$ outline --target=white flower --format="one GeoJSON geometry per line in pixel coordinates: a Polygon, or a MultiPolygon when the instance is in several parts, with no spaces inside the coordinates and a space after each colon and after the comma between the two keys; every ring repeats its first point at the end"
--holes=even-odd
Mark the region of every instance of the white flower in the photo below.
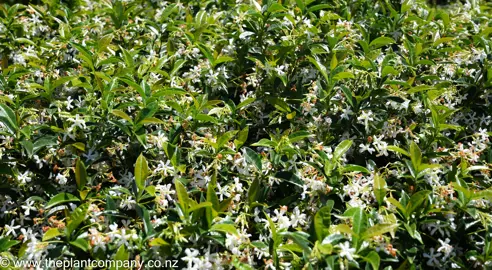
{"type": "Polygon", "coordinates": [[[425,253],[422,255],[426,258],[428,258],[428,261],[425,263],[429,266],[438,267],[440,266],[438,259],[441,255],[441,253],[434,253],[435,249],[434,248],[430,248],[430,253],[425,253]]]}
{"type": "Polygon", "coordinates": [[[128,196],[127,198],[122,200],[121,203],[121,208],[126,209],[134,209],[136,204],[136,201],[131,197],[133,196],[128,196]]]}
{"type": "Polygon", "coordinates": [[[349,116],[353,114],[353,111],[349,108],[344,108],[346,109],[342,109],[342,114],[340,115],[341,119],[345,119],[349,120],[349,116]]]}
{"type": "Polygon", "coordinates": [[[14,224],[15,220],[12,220],[10,224],[11,225],[5,225],[5,230],[7,231],[5,236],[7,236],[11,234],[15,237],[17,237],[17,233],[14,231],[20,228],[21,227],[20,225],[14,226],[14,224]]]}
{"type": "Polygon", "coordinates": [[[66,178],[63,174],[59,173],[58,173],[55,179],[56,179],[56,180],[60,185],[64,185],[66,184],[68,180],[67,177],[66,178]]]}
{"type": "Polygon", "coordinates": [[[353,256],[355,252],[355,248],[350,248],[350,244],[348,241],[344,243],[339,245],[339,246],[341,249],[340,253],[338,254],[342,257],[343,257],[347,258],[349,261],[353,260],[353,256]]]}
{"type": "Polygon", "coordinates": [[[83,154],[81,155],[87,159],[87,161],[92,161],[96,160],[96,159],[99,155],[99,153],[93,148],[89,149],[89,150],[87,154],[83,154]]]}
{"type": "Polygon", "coordinates": [[[157,185],[156,187],[158,190],[160,195],[165,196],[168,200],[172,200],[172,199],[170,195],[176,194],[174,190],[172,190],[172,184],[169,184],[165,185],[157,185]]]}
{"type": "Polygon", "coordinates": [[[34,205],[34,201],[32,200],[27,200],[26,203],[26,205],[21,206],[22,209],[26,209],[25,210],[24,214],[27,216],[31,215],[30,214],[31,209],[32,210],[36,210],[36,208],[32,205],[34,205]]]}
{"type": "MultiPolygon", "coordinates": [[[[38,155],[33,155],[34,161],[35,159],[36,164],[38,167],[38,169],[41,169],[43,166],[44,165],[43,162],[46,162],[42,159],[40,159],[38,155]]],[[[1,159],[1,155],[0,157],[1,159]]]]}
{"type": "Polygon", "coordinates": [[[285,70],[287,69],[287,65],[282,65],[277,67],[276,66],[275,70],[279,76],[281,76],[285,75],[285,70]]]}
{"type": "Polygon", "coordinates": [[[450,256],[453,251],[453,246],[452,246],[449,244],[450,240],[449,238],[446,238],[445,241],[438,239],[441,245],[441,247],[439,247],[437,251],[439,252],[443,252],[444,254],[444,258],[443,256],[442,261],[444,261],[450,256]]]}
{"type": "Polygon", "coordinates": [[[193,264],[195,264],[199,263],[200,260],[196,257],[199,255],[199,251],[195,249],[192,248],[192,249],[187,248],[185,251],[186,254],[187,255],[180,259],[182,260],[186,262],[187,262],[187,269],[194,269],[193,264]]]}
{"type": "Polygon", "coordinates": [[[365,126],[366,131],[368,131],[369,126],[369,122],[375,121],[374,120],[372,111],[362,111],[361,114],[357,119],[359,123],[363,123],[365,126]]]}
{"type": "Polygon", "coordinates": [[[306,214],[300,212],[299,208],[296,206],[294,209],[293,213],[291,215],[291,223],[292,227],[296,228],[298,224],[302,226],[306,224],[306,214]]]}
{"type": "Polygon", "coordinates": [[[85,121],[84,119],[80,118],[80,116],[78,113],[75,118],[71,118],[67,120],[73,122],[72,126],[70,127],[71,131],[74,127],[79,127],[80,129],[84,129],[86,128],[85,121]]]}
{"type": "Polygon", "coordinates": [[[371,147],[370,148],[370,144],[364,145],[365,144],[360,144],[359,147],[360,148],[359,152],[362,153],[366,151],[370,153],[371,155],[375,150],[375,149],[371,147]]]}
{"type": "Polygon", "coordinates": [[[67,99],[66,104],[67,102],[66,107],[67,108],[65,109],[70,110],[75,107],[71,104],[73,102],[72,98],[69,96],[67,99]]]}
{"type": "Polygon", "coordinates": [[[21,233],[24,237],[22,241],[25,242],[31,240],[33,242],[37,241],[36,237],[37,233],[33,233],[32,229],[30,228],[29,228],[26,230],[25,228],[21,228],[21,233]]]}
{"type": "Polygon", "coordinates": [[[236,191],[237,192],[239,193],[243,191],[243,185],[240,181],[238,177],[234,177],[234,183],[235,181],[234,188],[236,191]]]}
{"type": "Polygon", "coordinates": [[[22,184],[26,184],[27,182],[31,182],[31,177],[27,176],[29,175],[29,170],[28,170],[22,174],[20,174],[17,176],[17,180],[22,184]]]}
{"type": "Polygon", "coordinates": [[[154,136],[155,144],[161,149],[163,148],[165,144],[164,143],[168,141],[168,137],[161,131],[160,130],[157,136],[154,136]]]}

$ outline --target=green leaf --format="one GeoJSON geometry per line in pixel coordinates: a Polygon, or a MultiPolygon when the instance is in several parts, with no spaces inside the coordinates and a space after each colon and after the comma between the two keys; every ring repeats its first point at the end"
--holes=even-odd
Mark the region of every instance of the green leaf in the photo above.
{"type": "Polygon", "coordinates": [[[212,65],[213,66],[215,65],[214,60],[215,60],[210,50],[206,45],[199,43],[197,46],[201,52],[202,52],[212,65]]]}
{"type": "Polygon", "coordinates": [[[256,102],[256,98],[252,97],[250,98],[248,98],[243,101],[236,106],[236,110],[240,110],[241,108],[245,107],[250,104],[254,102],[255,100],[256,102]]]}
{"type": "Polygon", "coordinates": [[[262,164],[260,156],[253,150],[247,147],[245,147],[245,155],[246,160],[249,164],[253,164],[260,173],[262,170],[262,164]]]}
{"type": "MultiPolygon", "coordinates": [[[[129,257],[129,254],[124,244],[122,244],[117,250],[115,255],[114,258],[115,261],[119,261],[119,264],[118,262],[114,264],[118,265],[125,265],[125,262],[128,261],[129,257]]],[[[116,267],[118,266],[114,266],[109,269],[113,270],[117,270],[126,269],[128,268],[116,267]]]]}
{"type": "Polygon", "coordinates": [[[146,180],[149,174],[149,169],[147,161],[143,154],[141,153],[136,162],[134,172],[135,177],[135,181],[138,191],[141,192],[144,190],[146,180]]]}
{"type": "Polygon", "coordinates": [[[248,190],[248,201],[250,206],[255,202],[258,200],[258,192],[260,189],[260,180],[259,178],[255,178],[251,184],[248,190]]]}
{"type": "Polygon", "coordinates": [[[291,108],[290,108],[288,103],[284,99],[269,97],[267,97],[267,101],[271,104],[278,110],[285,113],[289,113],[291,112],[291,108]]]}
{"type": "Polygon", "coordinates": [[[63,235],[63,233],[58,230],[60,229],[56,228],[50,228],[49,230],[45,232],[42,238],[42,242],[47,241],[58,236],[63,235]]]}
{"type": "Polygon", "coordinates": [[[287,251],[297,253],[302,253],[304,250],[299,244],[295,243],[291,243],[289,244],[284,244],[280,247],[279,247],[278,251],[287,251]]]}
{"type": "Polygon", "coordinates": [[[306,0],[296,0],[296,5],[299,7],[302,12],[304,12],[304,11],[306,7],[305,3],[303,2],[306,0]]]}
{"type": "MultiPolygon", "coordinates": [[[[215,189],[216,185],[214,182],[216,182],[216,179],[213,179],[212,181],[208,183],[207,190],[207,201],[211,203],[212,203],[212,207],[217,211],[219,210],[219,200],[216,193],[215,189]]],[[[215,175],[212,177],[216,177],[215,175]]]]}
{"type": "Polygon", "coordinates": [[[435,89],[435,87],[426,85],[420,85],[410,88],[407,92],[408,94],[412,94],[435,89]]]}
{"type": "Polygon", "coordinates": [[[219,223],[221,224],[214,224],[210,229],[210,231],[216,231],[220,232],[227,233],[237,236],[239,235],[237,229],[231,224],[219,223]]]}
{"type": "Polygon", "coordinates": [[[85,186],[87,182],[87,175],[86,168],[84,164],[81,160],[80,158],[76,160],[75,174],[76,182],[78,190],[82,190],[85,186]]]}
{"type": "Polygon", "coordinates": [[[377,173],[374,176],[374,181],[373,186],[374,190],[374,194],[376,198],[379,205],[381,206],[383,203],[386,196],[387,185],[386,182],[382,176],[377,173]]]}
{"type": "Polygon", "coordinates": [[[314,134],[309,133],[311,132],[303,131],[298,131],[289,135],[289,141],[292,143],[294,143],[302,140],[306,138],[314,136],[314,134]]]}
{"type": "Polygon", "coordinates": [[[391,145],[386,148],[389,150],[395,152],[397,152],[408,157],[410,157],[410,154],[405,150],[399,147],[392,145],[391,145]]]}
{"type": "Polygon", "coordinates": [[[348,164],[343,167],[342,172],[360,172],[368,174],[372,173],[368,170],[368,169],[359,165],[349,164],[348,164]]]}
{"type": "Polygon", "coordinates": [[[230,130],[232,131],[228,131],[221,135],[217,140],[217,149],[215,150],[218,150],[225,145],[236,135],[238,131],[236,130],[230,130]]]}
{"type": "Polygon", "coordinates": [[[279,171],[281,172],[277,172],[274,177],[280,179],[281,179],[297,186],[302,187],[303,187],[304,183],[297,175],[290,171],[279,171]]]}
{"type": "Polygon", "coordinates": [[[406,210],[401,203],[392,197],[390,197],[386,199],[389,203],[395,206],[401,211],[404,216],[406,216],[406,210]]]}
{"type": "Polygon", "coordinates": [[[97,45],[98,52],[102,52],[106,50],[109,45],[110,43],[111,45],[112,37],[113,39],[112,35],[105,35],[98,40],[97,45]]]}
{"type": "Polygon", "coordinates": [[[308,8],[308,12],[313,12],[319,10],[328,9],[332,7],[332,5],[328,4],[317,4],[319,5],[310,6],[312,7],[308,8]]]}
{"type": "Polygon", "coordinates": [[[197,204],[192,207],[190,207],[189,211],[190,213],[198,210],[204,208],[210,208],[214,205],[210,202],[203,202],[198,204],[197,204]]]}
{"type": "Polygon", "coordinates": [[[123,56],[123,59],[125,63],[127,68],[129,68],[133,70],[135,65],[134,61],[133,56],[129,51],[120,46],[121,51],[123,56]]]}
{"type": "Polygon", "coordinates": [[[381,224],[377,224],[369,228],[365,231],[362,234],[361,238],[364,239],[368,239],[375,236],[379,236],[389,232],[391,232],[398,228],[398,224],[387,223],[383,223],[381,224]]]}
{"type": "Polygon", "coordinates": [[[89,207],[89,203],[85,203],[76,208],[71,214],[68,219],[67,224],[67,236],[70,236],[73,231],[84,221],[88,211],[89,207]]]}
{"type": "Polygon", "coordinates": [[[422,154],[420,149],[415,142],[412,141],[411,145],[410,146],[410,156],[412,164],[413,165],[415,170],[417,170],[417,174],[418,173],[420,165],[422,161],[422,154]]]}
{"type": "Polygon", "coordinates": [[[26,43],[30,45],[36,46],[36,44],[32,41],[26,38],[16,38],[15,41],[19,43],[26,43]]]}
{"type": "Polygon", "coordinates": [[[435,41],[434,40],[433,46],[436,47],[440,45],[441,44],[449,42],[455,39],[454,37],[443,37],[441,38],[440,38],[435,41]]]}
{"type": "Polygon", "coordinates": [[[327,71],[325,66],[322,64],[317,60],[312,57],[308,56],[307,58],[319,71],[322,75],[326,81],[327,82],[329,82],[329,79],[327,71]]]}
{"type": "Polygon", "coordinates": [[[427,190],[423,190],[416,193],[411,196],[410,200],[406,206],[406,213],[407,217],[410,217],[413,212],[418,208],[420,207],[423,202],[427,199],[427,197],[431,192],[427,190]]]}
{"type": "Polygon", "coordinates": [[[161,238],[155,238],[149,242],[149,244],[151,247],[154,246],[170,246],[170,244],[168,242],[161,238]]]}
{"type": "Polygon", "coordinates": [[[52,198],[50,200],[45,206],[45,209],[49,209],[50,208],[57,205],[69,202],[78,202],[80,201],[78,198],[71,194],[67,193],[61,193],[56,195],[52,198]]]}
{"type": "Polygon", "coordinates": [[[355,103],[356,99],[354,97],[352,92],[349,88],[344,85],[342,85],[341,88],[345,96],[346,100],[353,109],[355,107],[355,103]]]}
{"type": "Polygon", "coordinates": [[[411,237],[417,240],[422,244],[423,244],[423,242],[420,234],[416,228],[416,223],[412,223],[411,225],[406,224],[408,223],[403,223],[405,228],[411,237]]]}
{"type": "MultiPolygon", "coordinates": [[[[219,205],[219,200],[215,190],[216,184],[215,185],[216,179],[212,179],[212,181],[208,183],[207,190],[206,198],[208,203],[210,203],[212,207],[210,208],[206,208],[206,212],[207,228],[209,228],[212,224],[214,218],[218,215],[217,211],[219,211],[220,203],[219,205]]],[[[216,178],[216,174],[215,174],[213,178],[216,178]]]]}
{"type": "Polygon", "coordinates": [[[173,67],[173,68],[170,73],[169,72],[170,77],[174,76],[179,70],[186,62],[186,60],[182,59],[180,59],[176,61],[173,67]]]}
{"type": "Polygon", "coordinates": [[[11,247],[16,245],[20,243],[21,243],[21,241],[15,240],[11,240],[7,237],[4,237],[0,238],[0,252],[8,251],[11,247]]]}
{"type": "Polygon", "coordinates": [[[118,80],[122,81],[136,90],[142,98],[144,98],[146,97],[144,89],[139,85],[132,79],[121,77],[122,78],[118,78],[118,80]]]}
{"type": "Polygon", "coordinates": [[[309,235],[307,233],[299,231],[294,232],[290,232],[286,231],[287,232],[281,232],[280,235],[288,238],[292,239],[294,243],[299,245],[306,254],[311,254],[312,250],[310,246],[312,245],[308,239],[309,235]]]}
{"type": "Polygon", "coordinates": [[[331,224],[331,212],[334,205],[334,201],[330,200],[328,201],[327,201],[326,205],[319,209],[314,218],[314,227],[317,239],[321,242],[329,233],[329,228],[331,224]]]}
{"type": "Polygon", "coordinates": [[[132,118],[127,114],[124,111],[115,109],[111,111],[112,114],[117,116],[133,124],[132,118]]]}
{"type": "Polygon", "coordinates": [[[354,232],[354,233],[359,234],[363,231],[364,231],[367,225],[367,218],[365,213],[363,209],[359,207],[357,207],[349,210],[349,211],[352,210],[353,212],[351,216],[352,216],[353,220],[353,224],[352,228],[354,232]]]}
{"type": "Polygon", "coordinates": [[[10,134],[15,135],[19,127],[18,126],[16,116],[14,112],[11,108],[4,104],[0,104],[0,122],[2,122],[9,132],[10,134]]]}
{"type": "Polygon", "coordinates": [[[148,117],[146,118],[145,118],[139,121],[138,124],[144,125],[145,124],[165,124],[165,122],[155,117],[148,117]]]}
{"type": "Polygon", "coordinates": [[[362,258],[372,266],[373,270],[378,270],[380,265],[380,258],[377,252],[375,251],[371,251],[364,257],[362,258]]]}
{"type": "Polygon", "coordinates": [[[206,114],[197,114],[195,118],[195,119],[200,121],[207,122],[218,123],[218,120],[215,118],[206,114]]]}
{"type": "Polygon", "coordinates": [[[386,37],[379,37],[370,42],[369,46],[375,49],[391,44],[395,43],[395,42],[392,38],[386,37]]]}
{"type": "Polygon", "coordinates": [[[176,179],[175,182],[175,187],[177,194],[179,204],[183,213],[185,217],[188,217],[188,203],[190,199],[189,198],[188,193],[185,187],[180,181],[176,179]]]}
{"type": "Polygon", "coordinates": [[[67,77],[62,77],[53,82],[53,84],[49,87],[52,89],[54,89],[61,85],[66,83],[66,82],[70,81],[75,78],[72,76],[65,76],[67,77]]]}
{"type": "Polygon", "coordinates": [[[44,147],[49,146],[54,146],[58,144],[58,136],[43,136],[35,141],[33,144],[33,153],[35,154],[44,147]]]}
{"type": "Polygon", "coordinates": [[[217,65],[221,63],[230,62],[232,62],[236,60],[235,58],[227,56],[220,56],[216,59],[215,60],[214,64],[217,65]]]}
{"type": "Polygon", "coordinates": [[[489,189],[479,191],[474,194],[473,194],[472,198],[475,199],[481,199],[492,200],[492,189],[489,188],[489,189]]]}
{"type": "Polygon", "coordinates": [[[29,158],[31,158],[33,155],[33,143],[30,141],[29,141],[25,140],[27,141],[22,141],[21,143],[25,150],[29,158]]]}
{"type": "Polygon", "coordinates": [[[251,145],[252,146],[258,146],[274,148],[278,145],[276,143],[270,140],[264,138],[259,141],[251,145]]]}
{"type": "Polygon", "coordinates": [[[267,12],[269,13],[273,13],[277,12],[286,11],[287,9],[280,4],[275,2],[273,3],[268,7],[267,12]]]}
{"type": "Polygon", "coordinates": [[[237,149],[238,149],[243,146],[246,141],[247,141],[248,137],[249,130],[249,126],[246,126],[245,128],[241,130],[238,134],[237,139],[234,140],[234,143],[237,149]]]}
{"type": "Polygon", "coordinates": [[[337,56],[336,58],[336,54],[334,51],[333,56],[330,63],[330,69],[333,70],[337,67],[338,63],[337,56]]]}
{"type": "Polygon", "coordinates": [[[149,211],[143,205],[139,204],[136,207],[137,213],[139,216],[143,221],[144,227],[144,231],[147,236],[148,236],[154,233],[153,226],[153,225],[150,220],[150,218],[149,211]]]}
{"type": "Polygon", "coordinates": [[[265,216],[269,224],[269,229],[271,230],[272,234],[272,238],[274,242],[274,249],[277,247],[276,243],[278,240],[277,229],[274,222],[272,220],[268,214],[264,213],[265,216]]]}
{"type": "Polygon", "coordinates": [[[78,149],[83,152],[85,152],[85,144],[81,142],[75,142],[77,143],[72,143],[72,146],[78,149]]]}
{"type": "Polygon", "coordinates": [[[351,79],[355,78],[355,77],[352,72],[340,72],[335,75],[334,75],[333,79],[337,81],[339,80],[346,79],[351,79]]]}
{"type": "Polygon", "coordinates": [[[79,238],[74,241],[71,241],[70,244],[80,249],[85,252],[88,252],[89,250],[89,244],[87,240],[83,238],[79,238]]]}
{"type": "Polygon", "coordinates": [[[361,243],[362,243],[360,236],[361,236],[362,232],[366,230],[368,221],[367,216],[363,209],[359,207],[353,207],[344,212],[344,216],[349,217],[352,219],[352,228],[353,236],[352,234],[353,241],[357,249],[359,248],[361,243]]]}
{"type": "Polygon", "coordinates": [[[385,66],[382,71],[381,73],[381,77],[383,78],[390,74],[395,75],[395,76],[399,74],[400,73],[391,66],[385,66]]]}
{"type": "Polygon", "coordinates": [[[333,160],[337,161],[338,160],[340,159],[342,155],[348,151],[351,146],[353,142],[352,140],[344,140],[336,147],[333,153],[333,160]]]}

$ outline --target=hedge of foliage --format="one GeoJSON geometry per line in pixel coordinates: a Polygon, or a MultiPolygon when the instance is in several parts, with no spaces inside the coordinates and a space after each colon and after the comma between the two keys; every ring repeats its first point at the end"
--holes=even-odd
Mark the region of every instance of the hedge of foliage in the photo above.
{"type": "Polygon", "coordinates": [[[101,0],[69,1],[43,0],[41,5],[4,5],[0,7],[0,35],[2,62],[0,81],[0,257],[12,259],[99,259],[178,260],[180,268],[195,269],[483,269],[492,267],[492,206],[490,134],[492,119],[492,4],[471,0],[431,7],[426,1],[312,0],[231,0],[178,2],[101,0]]]}

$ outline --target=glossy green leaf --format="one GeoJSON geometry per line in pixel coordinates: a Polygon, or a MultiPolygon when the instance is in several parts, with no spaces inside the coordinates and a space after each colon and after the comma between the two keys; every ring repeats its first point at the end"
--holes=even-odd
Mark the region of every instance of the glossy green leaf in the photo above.
{"type": "Polygon", "coordinates": [[[333,153],[333,158],[334,160],[338,160],[348,151],[351,146],[353,142],[352,140],[345,140],[338,144],[333,153]]]}
{"type": "Polygon", "coordinates": [[[75,176],[77,187],[80,190],[82,190],[85,186],[87,182],[87,175],[86,168],[84,164],[80,158],[78,160],[77,158],[75,169],[75,176]]]}
{"type": "Polygon", "coordinates": [[[149,169],[147,161],[143,154],[140,154],[136,162],[134,171],[135,181],[138,191],[141,192],[144,190],[146,181],[149,175],[149,169]]]}
{"type": "Polygon", "coordinates": [[[314,219],[314,227],[318,241],[322,241],[329,233],[329,229],[331,224],[331,212],[334,205],[334,201],[330,200],[328,201],[327,201],[326,205],[319,209],[316,213],[314,219]]]}
{"type": "Polygon", "coordinates": [[[261,172],[262,170],[262,164],[260,156],[253,150],[251,148],[245,147],[244,146],[245,152],[244,151],[246,160],[249,164],[254,165],[258,172],[261,172]]]}
{"type": "Polygon", "coordinates": [[[15,113],[11,108],[4,104],[0,104],[0,120],[6,128],[9,133],[13,135],[17,133],[18,127],[19,129],[15,113]]]}
{"type": "Polygon", "coordinates": [[[57,205],[62,204],[69,202],[78,202],[81,200],[80,199],[73,195],[68,193],[60,193],[51,198],[49,202],[45,205],[45,209],[48,209],[57,205]]]}

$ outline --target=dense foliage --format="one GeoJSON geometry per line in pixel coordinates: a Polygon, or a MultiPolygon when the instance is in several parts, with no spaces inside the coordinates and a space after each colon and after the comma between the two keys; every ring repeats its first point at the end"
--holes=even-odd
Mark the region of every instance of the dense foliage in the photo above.
{"type": "Polygon", "coordinates": [[[471,0],[431,7],[426,1],[314,0],[234,0],[169,2],[104,0],[69,1],[45,0],[39,5],[4,5],[0,7],[0,51],[2,58],[0,81],[0,256],[14,260],[51,258],[136,259],[144,263],[153,259],[178,259],[180,268],[195,269],[428,269],[432,268],[483,269],[492,267],[492,206],[490,133],[492,121],[492,4],[471,0]]]}

